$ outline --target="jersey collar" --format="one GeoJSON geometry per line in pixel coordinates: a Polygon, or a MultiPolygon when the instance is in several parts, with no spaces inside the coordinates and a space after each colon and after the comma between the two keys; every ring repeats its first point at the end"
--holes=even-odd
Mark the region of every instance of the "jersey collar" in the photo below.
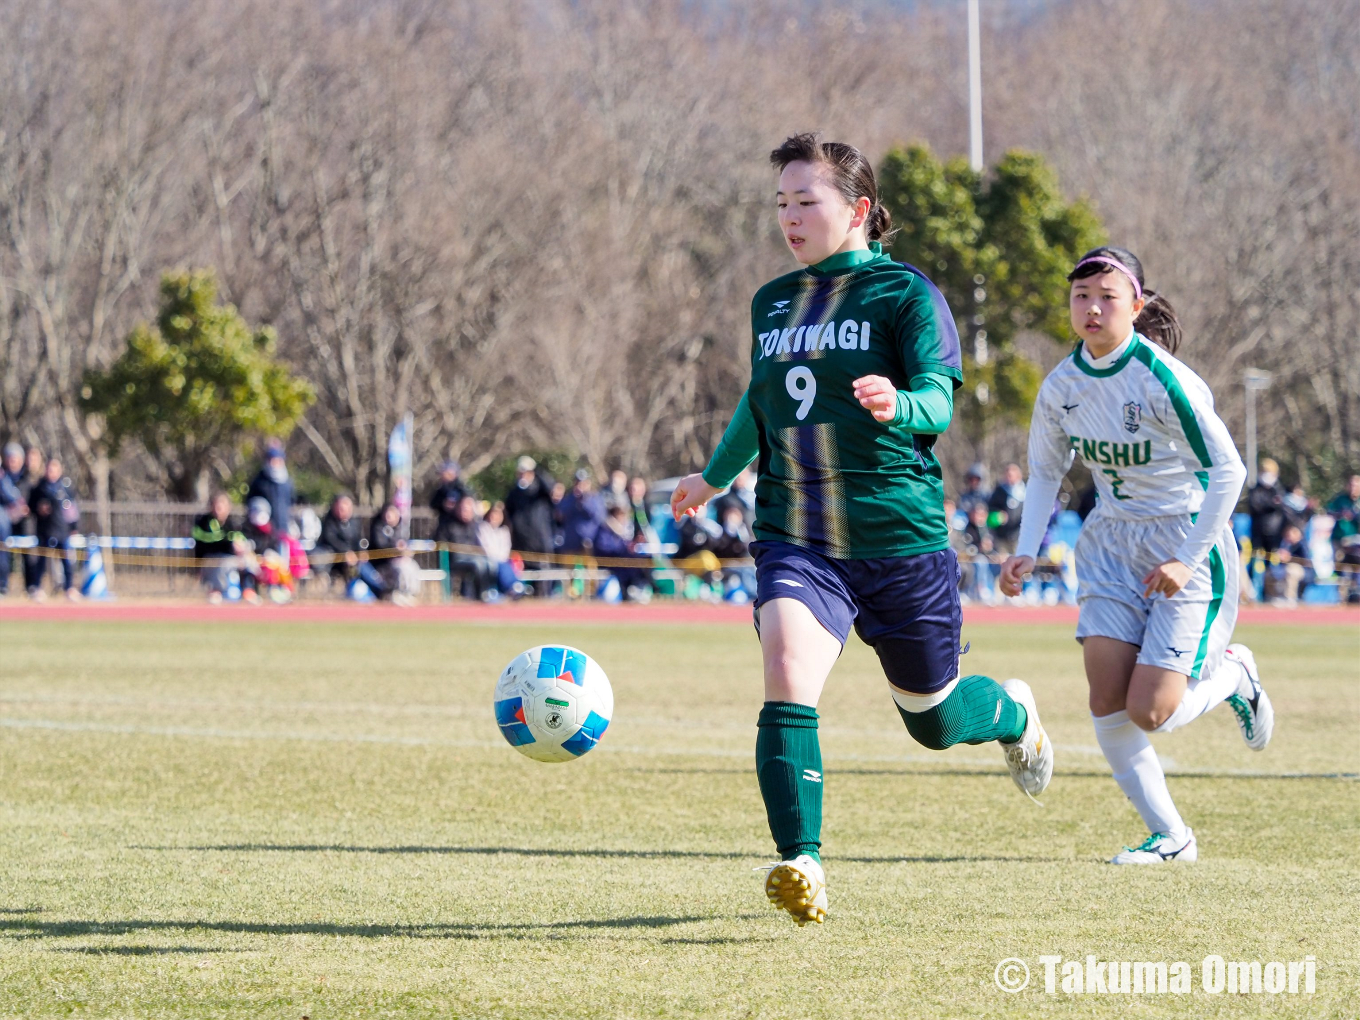
{"type": "MultiPolygon", "coordinates": [[[[1140,339],[1136,332],[1132,332],[1129,338],[1121,345],[1123,349],[1116,360],[1102,367],[1096,367],[1084,352],[1084,342],[1079,343],[1072,354],[1073,361],[1082,372],[1094,377],[1107,377],[1118,373],[1132,357],[1140,339]]],[[[1117,351],[1113,351],[1105,357],[1112,357],[1117,351]]]]}
{"type": "Polygon", "coordinates": [[[864,265],[889,258],[883,254],[881,243],[870,241],[868,249],[859,249],[834,255],[808,268],[810,272],[822,275],[840,275],[857,269],[864,265]]]}

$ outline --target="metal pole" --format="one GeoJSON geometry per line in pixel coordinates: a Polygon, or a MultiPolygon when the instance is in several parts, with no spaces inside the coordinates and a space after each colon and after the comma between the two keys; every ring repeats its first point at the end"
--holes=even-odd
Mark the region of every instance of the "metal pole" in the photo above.
{"type": "Polygon", "coordinates": [[[1253,488],[1257,482],[1257,435],[1255,397],[1256,389],[1248,379],[1245,387],[1246,391],[1246,444],[1247,488],[1253,488]]]}
{"type": "Polygon", "coordinates": [[[981,91],[981,66],[979,0],[968,0],[969,93],[970,115],[970,164],[973,171],[981,172],[984,166],[983,157],[981,91]]]}
{"type": "Polygon", "coordinates": [[[1257,483],[1257,462],[1258,458],[1255,392],[1267,389],[1272,380],[1272,373],[1254,368],[1247,368],[1243,376],[1246,400],[1246,427],[1247,433],[1246,442],[1247,484],[1249,488],[1257,483]]]}

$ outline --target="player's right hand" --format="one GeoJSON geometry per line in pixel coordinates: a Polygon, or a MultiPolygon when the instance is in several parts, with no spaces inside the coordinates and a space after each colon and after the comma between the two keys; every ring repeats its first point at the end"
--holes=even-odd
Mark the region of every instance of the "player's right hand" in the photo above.
{"type": "Polygon", "coordinates": [[[679,523],[684,516],[693,516],[714,496],[720,491],[706,482],[701,473],[693,473],[682,478],[677,484],[671,496],[671,508],[674,520],[679,523]]]}
{"type": "Polygon", "coordinates": [[[1023,587],[1024,577],[1032,571],[1035,565],[1034,557],[1024,556],[1011,556],[1005,561],[1000,572],[998,584],[1001,591],[1006,597],[1014,597],[1019,595],[1023,587]]]}

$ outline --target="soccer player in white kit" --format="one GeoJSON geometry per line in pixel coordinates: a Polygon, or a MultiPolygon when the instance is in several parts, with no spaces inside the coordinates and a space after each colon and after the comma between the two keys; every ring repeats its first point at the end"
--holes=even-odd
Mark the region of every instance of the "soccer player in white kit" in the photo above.
{"type": "Polygon", "coordinates": [[[999,584],[1004,594],[1016,595],[1035,561],[1061,481],[1076,455],[1089,466],[1098,492],[1098,504],[1085,523],[1075,550],[1080,610],[1076,639],[1082,644],[1096,736],[1118,783],[1149,828],[1149,838],[1113,857],[1115,864],[1150,864],[1197,859],[1196,837],[1177,811],[1147,732],[1171,732],[1228,700],[1250,749],[1262,750],[1270,738],[1274,717],[1249,648],[1230,643],[1238,604],[1238,554],[1230,523],[1245,477],[1245,467],[1202,379],[1174,357],[1182,331],[1167,300],[1145,289],[1140,260],[1123,248],[1101,247],[1085,254],[1070,274],[1070,320],[1082,343],[1045,378],[1033,412],[1028,446],[1029,476],[1016,555],[1004,564],[999,584]]]}

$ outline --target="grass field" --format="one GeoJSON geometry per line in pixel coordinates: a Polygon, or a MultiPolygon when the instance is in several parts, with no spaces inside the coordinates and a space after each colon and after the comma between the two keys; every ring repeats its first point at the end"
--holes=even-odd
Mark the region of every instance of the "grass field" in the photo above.
{"type": "Polygon", "coordinates": [[[1360,1016],[1360,782],[1360,632],[1354,627],[1244,626],[1278,710],[1276,739],[1263,755],[1247,751],[1226,708],[1158,742],[1179,804],[1201,841],[1198,865],[1118,870],[1100,862],[1143,832],[1094,746],[1076,648],[1067,626],[969,626],[968,670],[1030,680],[1058,749],[1057,773],[1040,809],[1016,791],[994,746],[930,753],[909,742],[870,651],[854,642],[836,669],[822,706],[831,914],[825,927],[802,929],[766,908],[754,868],[771,854],[752,763],[760,659],[751,630],[738,626],[301,625],[0,622],[0,1015],[32,1017],[705,1017],[1360,1016]],[[502,743],[489,710],[493,679],[515,652],[550,639],[583,646],[603,664],[616,688],[616,719],[600,749],[572,765],[536,765],[502,743]],[[1192,995],[1046,995],[1038,956],[1191,962],[1192,995]],[[1316,995],[1211,995],[1200,990],[1200,961],[1212,952],[1233,960],[1317,960],[1316,995]],[[1006,956],[1027,960],[1035,979],[1014,997],[996,988],[993,968],[1006,956]]]}

